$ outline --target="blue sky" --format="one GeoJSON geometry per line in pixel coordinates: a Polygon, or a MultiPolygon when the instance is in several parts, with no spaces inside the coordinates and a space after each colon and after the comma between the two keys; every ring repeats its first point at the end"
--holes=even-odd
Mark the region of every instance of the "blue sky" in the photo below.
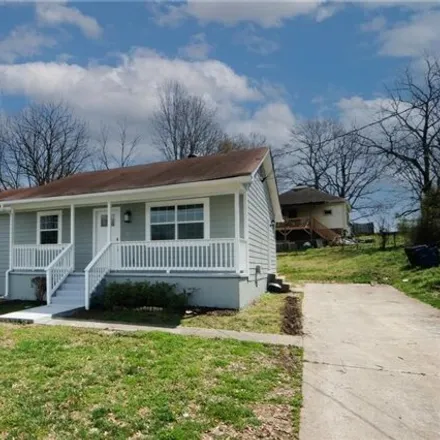
{"type": "Polygon", "coordinates": [[[365,2],[351,3],[318,1],[280,2],[214,2],[201,1],[188,3],[102,2],[1,3],[0,8],[0,83],[3,110],[14,111],[30,100],[63,98],[95,123],[120,117],[126,108],[139,102],[141,109],[131,108],[127,117],[138,127],[153,109],[155,88],[161,79],[172,78],[186,82],[191,91],[205,95],[217,106],[226,129],[232,132],[261,131],[274,143],[284,142],[291,124],[303,118],[330,116],[348,120],[353,114],[362,121],[363,112],[382,95],[384,84],[388,84],[401,69],[421,56],[424,50],[432,51],[440,42],[440,8],[434,3],[365,2]],[[115,95],[107,103],[104,97],[106,93],[115,95]]]}
{"type": "Polygon", "coordinates": [[[385,86],[407,65],[417,66],[425,50],[436,55],[440,47],[440,3],[410,3],[395,1],[329,2],[325,0],[305,1],[259,2],[191,1],[187,3],[115,2],[85,2],[17,3],[0,0],[0,94],[2,110],[7,113],[18,110],[29,101],[64,100],[89,122],[92,133],[97,133],[102,122],[112,127],[122,117],[128,121],[130,128],[143,136],[143,146],[138,161],[157,159],[159,154],[148,143],[148,119],[157,104],[157,88],[167,79],[180,80],[191,92],[203,95],[218,111],[218,117],[225,129],[232,134],[257,132],[263,134],[275,147],[288,141],[290,128],[301,119],[317,117],[334,117],[347,124],[368,122],[382,101],[385,86]]]}

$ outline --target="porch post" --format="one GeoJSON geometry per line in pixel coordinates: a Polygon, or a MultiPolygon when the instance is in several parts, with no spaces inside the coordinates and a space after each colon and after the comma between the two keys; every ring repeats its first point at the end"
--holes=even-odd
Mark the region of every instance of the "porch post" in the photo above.
{"type": "Polygon", "coordinates": [[[234,194],[234,201],[235,235],[235,269],[237,273],[240,273],[240,199],[239,201],[240,194],[237,190],[234,194]]]}
{"type": "Polygon", "coordinates": [[[71,213],[70,220],[70,240],[71,244],[75,245],[75,206],[72,204],[71,203],[70,210],[70,215],[71,213]]]}
{"type": "Polygon", "coordinates": [[[15,229],[15,212],[13,208],[12,207],[10,212],[9,239],[9,250],[10,254],[9,269],[12,270],[14,265],[13,260],[13,253],[15,229]]]}
{"type": "Polygon", "coordinates": [[[246,249],[245,254],[246,265],[245,270],[246,274],[248,274],[249,270],[249,229],[248,206],[248,188],[246,188],[246,190],[243,195],[243,217],[244,233],[244,237],[246,249]]]}
{"type": "Polygon", "coordinates": [[[9,297],[9,273],[13,270],[14,264],[14,260],[13,256],[14,252],[13,246],[14,248],[15,222],[15,212],[13,208],[11,208],[10,213],[10,219],[9,217],[10,222],[9,227],[9,269],[5,275],[5,297],[9,297]]]}
{"type": "Polygon", "coordinates": [[[108,202],[107,205],[107,243],[110,243],[111,241],[111,202],[108,202]]]}

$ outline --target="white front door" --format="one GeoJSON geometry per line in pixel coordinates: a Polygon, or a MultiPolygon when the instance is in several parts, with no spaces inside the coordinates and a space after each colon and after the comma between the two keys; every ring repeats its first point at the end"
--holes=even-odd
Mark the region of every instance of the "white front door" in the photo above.
{"type": "MultiPolygon", "coordinates": [[[[94,257],[107,243],[108,217],[107,209],[98,209],[94,210],[94,257]]],[[[111,208],[111,241],[116,242],[120,241],[120,208],[111,208]]]]}

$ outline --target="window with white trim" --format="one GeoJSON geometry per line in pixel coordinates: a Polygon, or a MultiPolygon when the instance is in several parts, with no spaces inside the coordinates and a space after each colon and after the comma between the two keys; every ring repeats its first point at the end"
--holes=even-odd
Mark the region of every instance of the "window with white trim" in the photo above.
{"type": "Polygon", "coordinates": [[[62,242],[61,231],[62,215],[61,211],[52,211],[50,212],[39,212],[37,216],[37,243],[41,245],[50,244],[59,244],[62,242]]]}
{"type": "Polygon", "coordinates": [[[205,221],[207,220],[205,214],[205,203],[192,203],[190,204],[181,204],[162,206],[158,206],[150,207],[150,240],[184,240],[201,239],[205,238],[205,221]]]}

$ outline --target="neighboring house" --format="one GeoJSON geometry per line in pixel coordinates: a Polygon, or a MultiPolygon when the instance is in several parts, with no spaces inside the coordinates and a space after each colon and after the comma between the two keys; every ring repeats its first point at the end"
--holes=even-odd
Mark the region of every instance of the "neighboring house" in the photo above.
{"type": "Polygon", "coordinates": [[[284,223],[277,225],[277,241],[291,242],[296,241],[315,239],[322,239],[330,242],[335,240],[349,230],[349,203],[344,199],[310,187],[301,186],[303,187],[296,187],[284,193],[279,196],[284,223]]]}
{"type": "Polygon", "coordinates": [[[271,155],[267,147],[219,155],[77,174],[42,186],[0,193],[0,270],[6,297],[13,299],[33,299],[35,294],[30,281],[37,276],[47,276],[47,303],[60,304],[69,302],[88,308],[92,296],[102,281],[135,280],[164,281],[177,284],[183,289],[193,291],[190,301],[193,305],[212,307],[241,308],[266,290],[266,277],[276,271],[275,223],[282,220],[271,155]]]}

